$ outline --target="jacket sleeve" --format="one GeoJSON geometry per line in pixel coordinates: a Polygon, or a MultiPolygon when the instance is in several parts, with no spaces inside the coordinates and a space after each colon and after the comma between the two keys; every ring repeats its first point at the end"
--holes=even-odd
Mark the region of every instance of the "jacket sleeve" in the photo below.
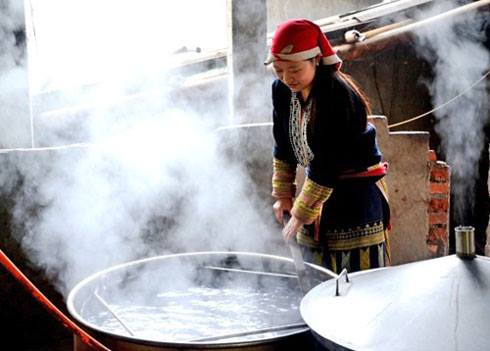
{"type": "Polygon", "coordinates": [[[272,192],[272,196],[277,199],[286,198],[293,198],[296,193],[296,184],[295,180],[296,172],[296,166],[285,162],[275,158],[273,160],[272,192]]]}
{"type": "Polygon", "coordinates": [[[297,163],[292,150],[289,140],[289,105],[290,95],[283,84],[276,80],[273,84],[272,90],[273,110],[273,136],[274,140],[273,155],[272,197],[278,198],[291,198],[295,196],[296,192],[296,183],[295,183],[297,163]]]}
{"type": "Polygon", "coordinates": [[[288,88],[277,79],[272,86],[273,117],[273,133],[274,141],[273,156],[277,159],[287,163],[296,165],[297,163],[289,138],[289,107],[291,94],[288,88]]]}
{"type": "Polygon", "coordinates": [[[293,215],[306,224],[311,224],[320,214],[324,202],[329,198],[333,191],[333,189],[325,186],[320,185],[308,178],[306,178],[301,191],[299,195],[294,202],[292,210],[293,215]]]}

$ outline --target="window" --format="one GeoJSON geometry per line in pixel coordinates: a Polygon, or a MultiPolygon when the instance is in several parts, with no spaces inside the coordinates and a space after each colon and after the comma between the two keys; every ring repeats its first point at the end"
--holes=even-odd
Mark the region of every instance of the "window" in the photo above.
{"type": "Polygon", "coordinates": [[[31,79],[31,89],[34,94],[131,76],[165,69],[174,53],[186,54],[201,50],[206,51],[220,49],[226,46],[226,0],[183,0],[177,1],[145,0],[28,0],[26,8],[30,19],[29,68],[31,79]]]}

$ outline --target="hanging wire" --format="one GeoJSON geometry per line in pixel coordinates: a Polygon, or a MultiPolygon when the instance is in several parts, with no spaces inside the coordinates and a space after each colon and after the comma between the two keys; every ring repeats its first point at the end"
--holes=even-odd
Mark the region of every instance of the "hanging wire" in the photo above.
{"type": "Polygon", "coordinates": [[[427,116],[451,103],[472,89],[482,81],[490,75],[490,69],[489,71],[483,75],[483,76],[470,86],[462,92],[444,103],[443,104],[436,107],[429,111],[422,114],[406,120],[396,123],[388,125],[388,129],[400,126],[409,123],[427,116]]]}

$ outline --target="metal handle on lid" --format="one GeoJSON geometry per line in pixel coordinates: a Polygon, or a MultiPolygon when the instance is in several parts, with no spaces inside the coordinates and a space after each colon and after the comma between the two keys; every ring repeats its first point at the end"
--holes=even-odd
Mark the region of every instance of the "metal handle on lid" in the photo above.
{"type": "Polygon", "coordinates": [[[339,275],[335,278],[336,280],[336,292],[335,296],[339,296],[339,281],[341,278],[341,277],[345,275],[345,279],[347,283],[349,282],[348,273],[346,268],[344,268],[339,275]]]}

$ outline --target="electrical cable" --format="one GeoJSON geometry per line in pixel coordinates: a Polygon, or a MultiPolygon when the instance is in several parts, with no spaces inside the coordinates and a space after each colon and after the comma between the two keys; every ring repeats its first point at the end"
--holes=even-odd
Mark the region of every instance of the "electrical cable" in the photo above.
{"type": "Polygon", "coordinates": [[[454,101],[466,93],[477,85],[487,77],[490,75],[490,70],[474,83],[462,92],[444,103],[434,108],[429,111],[409,119],[403,121],[388,125],[388,129],[400,126],[409,123],[427,116],[436,111],[446,106],[454,101]]]}

